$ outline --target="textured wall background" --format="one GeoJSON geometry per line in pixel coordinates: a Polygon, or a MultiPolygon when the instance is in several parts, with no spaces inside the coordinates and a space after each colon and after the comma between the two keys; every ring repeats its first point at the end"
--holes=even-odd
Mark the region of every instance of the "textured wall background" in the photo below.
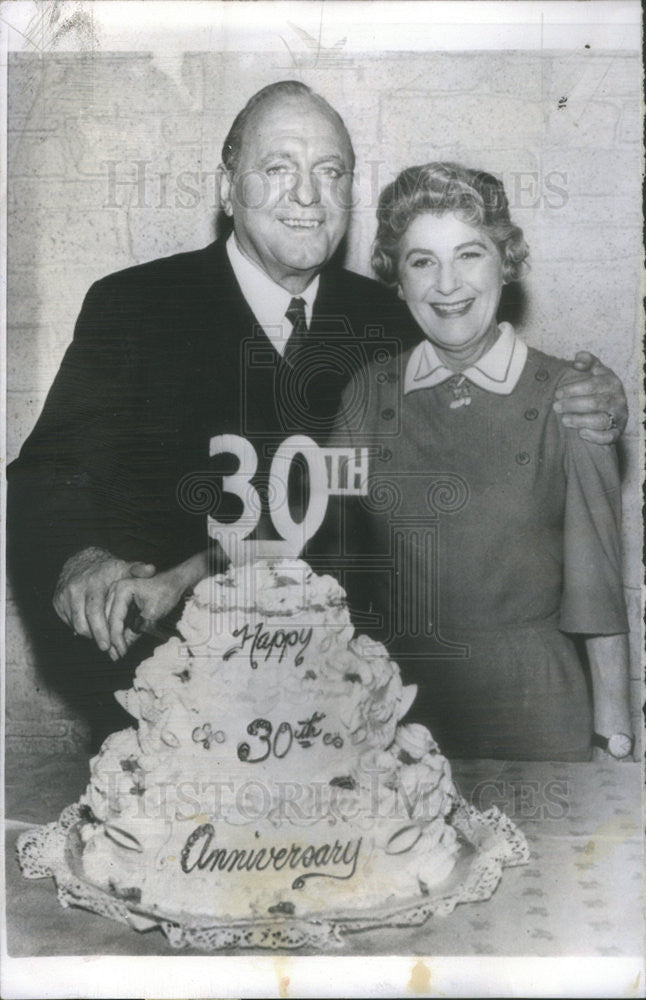
{"type": "MultiPolygon", "coordinates": [[[[34,423],[71,334],[85,292],[92,281],[109,272],[150,258],[200,246],[213,239],[216,211],[215,175],[221,143],[236,112],[256,89],[275,80],[296,76],[322,92],[344,115],[358,154],[357,207],[348,242],[347,265],[367,274],[377,192],[403,166],[436,158],[457,159],[503,174],[515,217],[524,228],[532,250],[532,270],[525,284],[524,332],[534,345],[567,357],[583,347],[597,352],[623,379],[633,411],[621,448],[625,499],[625,584],[633,628],[632,694],[637,728],[641,700],[640,541],[638,405],[641,339],[639,268],[641,258],[640,65],[638,53],[537,52],[356,55],[327,49],[312,66],[305,58],[292,65],[284,52],[268,55],[193,53],[166,58],[140,53],[13,55],[10,60],[9,113],[8,459],[13,458],[34,423]]],[[[7,604],[7,737],[17,745],[37,734],[52,749],[83,738],[82,729],[36,675],[28,642],[10,595],[7,604]]]]}

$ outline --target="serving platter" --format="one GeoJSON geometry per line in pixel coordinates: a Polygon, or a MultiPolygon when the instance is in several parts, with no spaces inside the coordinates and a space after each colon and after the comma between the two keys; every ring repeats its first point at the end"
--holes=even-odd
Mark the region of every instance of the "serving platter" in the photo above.
{"type": "Polygon", "coordinates": [[[301,917],[277,913],[261,919],[238,920],[209,918],[142,906],[137,899],[124,898],[88,880],[83,871],[83,853],[81,805],[77,803],[66,808],[57,822],[34,828],[21,835],[17,847],[20,865],[26,878],[54,877],[59,900],[63,906],[79,907],[128,925],[137,933],[159,928],[174,949],[193,948],[204,951],[238,948],[278,949],[292,950],[307,947],[325,950],[343,949],[343,936],[377,928],[421,925],[431,917],[448,917],[458,904],[486,901],[495,892],[504,868],[524,864],[529,860],[529,848],[521,831],[495,806],[483,813],[461,799],[451,819],[460,839],[460,848],[453,870],[443,882],[431,888],[427,894],[387,900],[383,906],[331,912],[321,916],[301,917]]]}

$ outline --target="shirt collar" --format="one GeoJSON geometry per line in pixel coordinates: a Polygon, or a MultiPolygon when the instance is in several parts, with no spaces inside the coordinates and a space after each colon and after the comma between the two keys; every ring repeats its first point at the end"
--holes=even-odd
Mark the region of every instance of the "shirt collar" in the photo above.
{"type": "MultiPolygon", "coordinates": [[[[285,315],[293,296],[290,292],[274,282],[260,267],[243,254],[232,232],[226,242],[227,255],[241,290],[256,319],[277,351],[282,355],[292,331],[292,326],[285,315]]],[[[306,324],[311,325],[313,307],[319,284],[319,278],[317,274],[304,291],[298,295],[305,301],[306,324]]]]}
{"type": "MultiPolygon", "coordinates": [[[[525,364],[528,351],[527,346],[517,335],[510,323],[502,322],[498,327],[500,334],[494,345],[473,365],[465,369],[462,373],[469,381],[490,392],[501,395],[509,395],[517,384],[525,364]]],[[[405,393],[418,389],[433,387],[453,377],[456,373],[444,365],[430,341],[425,340],[412,350],[406,369],[404,389],[405,393]]]]}

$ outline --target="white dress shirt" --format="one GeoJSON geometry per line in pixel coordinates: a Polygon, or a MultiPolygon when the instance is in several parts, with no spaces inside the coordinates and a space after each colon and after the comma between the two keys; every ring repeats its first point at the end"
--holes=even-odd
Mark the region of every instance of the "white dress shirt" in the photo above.
{"type": "Polygon", "coordinates": [[[292,325],[285,314],[293,297],[302,298],[305,303],[305,313],[308,327],[311,323],[313,307],[319,284],[319,275],[315,276],[305,290],[296,296],[277,284],[255,263],[242,253],[232,232],[226,243],[227,254],[240,288],[257,321],[278,353],[283,355],[288,340],[292,332],[292,325]]]}
{"type": "MultiPolygon", "coordinates": [[[[465,369],[461,374],[472,383],[490,392],[502,395],[509,395],[516,386],[526,362],[528,350],[527,346],[517,335],[510,323],[502,322],[499,326],[500,335],[492,347],[476,362],[465,369]]],[[[426,339],[412,350],[406,369],[404,388],[405,393],[418,389],[432,387],[451,378],[457,374],[442,362],[431,342],[426,339]]]]}

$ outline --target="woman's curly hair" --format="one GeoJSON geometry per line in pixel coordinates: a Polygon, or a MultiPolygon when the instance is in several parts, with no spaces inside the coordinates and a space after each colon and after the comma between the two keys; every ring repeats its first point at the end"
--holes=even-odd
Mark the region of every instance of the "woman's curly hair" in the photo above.
{"type": "Polygon", "coordinates": [[[410,167],[401,172],[380,194],[377,212],[378,227],[373,247],[372,264],[377,275],[387,286],[394,287],[398,281],[398,253],[401,239],[415,217],[427,213],[439,216],[454,212],[466,223],[483,230],[497,246],[503,263],[503,278],[505,282],[517,280],[521,275],[529,250],[521,228],[512,222],[507,198],[502,182],[490,173],[469,168],[454,162],[433,162],[428,164],[410,167]]]}

